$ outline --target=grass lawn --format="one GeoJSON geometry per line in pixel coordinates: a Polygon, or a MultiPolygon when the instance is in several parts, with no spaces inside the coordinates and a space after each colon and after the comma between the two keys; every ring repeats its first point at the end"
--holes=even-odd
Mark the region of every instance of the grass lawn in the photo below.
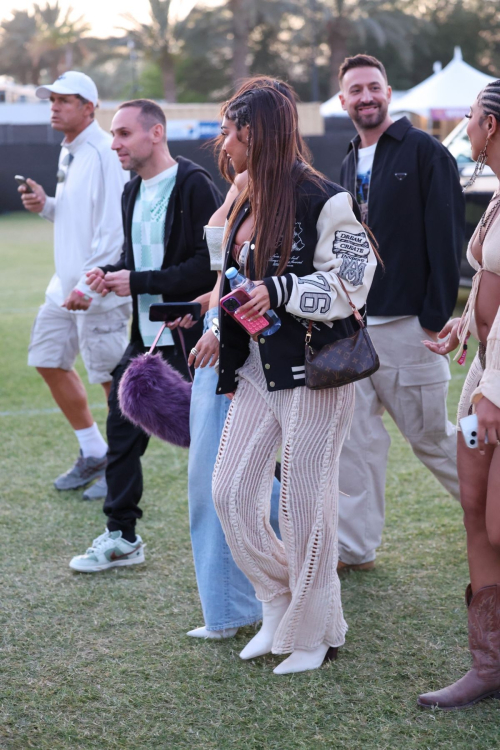
{"type": "MultiPolygon", "coordinates": [[[[202,624],[189,540],[186,488],[187,452],[153,440],[143,462],[146,483],[140,532],[147,543],[147,564],[88,576],[71,573],[67,562],[105,528],[100,503],[82,503],[80,492],[57,493],[51,481],[74,461],[78,444],[36,372],[25,364],[31,324],[52,271],[51,226],[37,217],[19,214],[0,217],[2,272],[0,280],[0,370],[1,488],[0,525],[3,542],[0,607],[0,748],[132,750],[153,748],[215,750],[318,750],[325,748],[353,750],[427,750],[442,749],[493,750],[500,746],[500,703],[491,699],[470,710],[453,713],[423,712],[416,707],[417,693],[445,685],[462,674],[469,664],[463,591],[468,581],[461,510],[421,465],[389,422],[393,439],[387,489],[387,526],[374,573],[346,576],[342,587],[346,618],[351,629],[337,662],[303,675],[277,677],[271,673],[279,658],[271,656],[243,664],[237,654],[252,635],[252,628],[241,629],[236,638],[218,644],[186,638],[185,631],[202,624]]],[[[453,419],[465,371],[453,363],[449,405],[453,419]]],[[[101,388],[91,385],[88,395],[98,422],[104,430],[105,406],[101,388]]]]}

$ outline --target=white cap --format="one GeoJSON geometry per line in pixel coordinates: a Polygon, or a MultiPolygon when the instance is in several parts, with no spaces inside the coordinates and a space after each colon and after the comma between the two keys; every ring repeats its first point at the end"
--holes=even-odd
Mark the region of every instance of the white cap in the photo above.
{"type": "Polygon", "coordinates": [[[83,73],[76,71],[68,71],[63,74],[51,85],[38,87],[35,92],[37,97],[41,99],[46,99],[50,98],[51,93],[71,95],[79,95],[96,106],[98,102],[98,93],[96,85],[90,77],[83,73]]]}

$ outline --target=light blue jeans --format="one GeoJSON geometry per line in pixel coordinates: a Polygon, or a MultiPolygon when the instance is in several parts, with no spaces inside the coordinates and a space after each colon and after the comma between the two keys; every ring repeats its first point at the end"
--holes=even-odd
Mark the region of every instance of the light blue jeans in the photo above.
{"type": "MultiPolygon", "coordinates": [[[[256,599],[254,588],[234,562],[214,507],[212,496],[212,476],[225,420],[231,401],[225,396],[216,396],[217,375],[212,366],[196,369],[192,392],[190,418],[191,443],[189,453],[188,476],[188,495],[191,537],[196,576],[205,625],[208,630],[219,630],[238,627],[259,621],[262,617],[261,603],[256,599]]],[[[278,516],[280,484],[275,478],[271,499],[271,524],[278,535],[278,516]]],[[[205,315],[205,331],[209,327],[218,310],[212,309],[205,315]]]]}

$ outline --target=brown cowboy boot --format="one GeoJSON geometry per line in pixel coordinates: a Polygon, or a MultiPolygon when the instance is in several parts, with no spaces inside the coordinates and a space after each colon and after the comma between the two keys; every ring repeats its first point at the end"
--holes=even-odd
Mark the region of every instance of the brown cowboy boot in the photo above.
{"type": "Polygon", "coordinates": [[[420,695],[417,702],[421,707],[428,708],[436,707],[445,710],[466,708],[487,697],[500,698],[500,584],[481,588],[470,600],[469,586],[466,592],[466,602],[470,602],[468,611],[469,643],[473,664],[472,669],[463,677],[451,685],[438,691],[420,695]]]}
{"type": "Polygon", "coordinates": [[[465,599],[466,607],[468,608],[472,600],[473,595],[472,590],[471,584],[469,583],[466,588],[465,593],[465,599]]]}

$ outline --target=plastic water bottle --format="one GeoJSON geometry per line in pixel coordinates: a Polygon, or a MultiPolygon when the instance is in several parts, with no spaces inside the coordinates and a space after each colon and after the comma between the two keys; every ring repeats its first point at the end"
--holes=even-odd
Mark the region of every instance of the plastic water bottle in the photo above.
{"type": "MultiPolygon", "coordinates": [[[[232,267],[232,268],[227,269],[225,274],[229,281],[231,290],[241,289],[248,293],[255,288],[254,282],[241,274],[236,268],[232,267]]],[[[263,315],[271,324],[270,328],[262,332],[260,335],[269,336],[278,331],[281,326],[281,320],[277,314],[273,310],[269,310],[263,315]]]]}

